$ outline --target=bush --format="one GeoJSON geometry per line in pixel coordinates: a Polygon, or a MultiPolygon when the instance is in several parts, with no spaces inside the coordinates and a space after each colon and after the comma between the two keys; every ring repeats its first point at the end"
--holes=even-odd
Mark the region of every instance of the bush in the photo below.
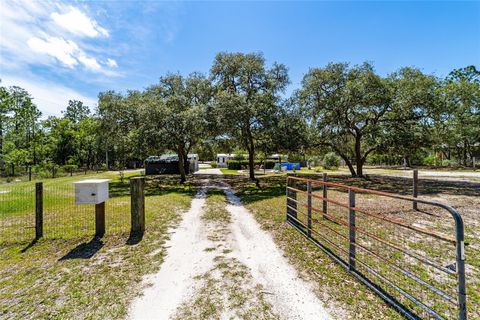
{"type": "Polygon", "coordinates": [[[329,170],[338,168],[340,164],[340,157],[335,154],[334,152],[330,152],[325,155],[323,159],[324,164],[322,165],[326,168],[325,169],[329,170]]]}
{"type": "Polygon", "coordinates": [[[433,155],[429,155],[423,159],[423,164],[429,166],[436,165],[440,163],[441,162],[439,158],[437,156],[433,155]]]}
{"type": "Polygon", "coordinates": [[[211,168],[217,168],[218,164],[217,166],[217,162],[211,162],[210,164],[211,168]]]}
{"type": "Polygon", "coordinates": [[[227,164],[228,169],[233,170],[240,170],[244,168],[248,167],[248,160],[229,160],[228,159],[227,164]]]}
{"type": "Polygon", "coordinates": [[[458,162],[454,160],[450,160],[446,159],[442,161],[442,166],[444,166],[453,167],[458,166],[458,162]]]}
{"type": "Polygon", "coordinates": [[[71,177],[73,173],[73,172],[78,169],[78,166],[74,164],[67,164],[62,167],[64,171],[69,173],[70,175],[71,177]]]}

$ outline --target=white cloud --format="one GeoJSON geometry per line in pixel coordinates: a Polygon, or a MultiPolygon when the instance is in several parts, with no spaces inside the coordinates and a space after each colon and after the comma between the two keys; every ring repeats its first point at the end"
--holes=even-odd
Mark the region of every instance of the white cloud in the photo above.
{"type": "MultiPolygon", "coordinates": [[[[109,36],[108,31],[102,27],[92,18],[76,7],[68,6],[57,0],[32,1],[26,0],[0,0],[0,67],[3,72],[20,72],[28,70],[29,66],[44,65],[54,68],[61,66],[76,70],[81,66],[87,71],[109,76],[116,76],[120,74],[112,69],[117,67],[104,57],[105,51],[101,49],[100,36],[109,36]]],[[[54,70],[58,72],[62,70],[54,70]]]]}
{"type": "Polygon", "coordinates": [[[114,68],[118,67],[118,65],[116,61],[114,59],[108,58],[106,62],[106,64],[110,67],[114,68]]]}
{"type": "Polygon", "coordinates": [[[44,53],[49,55],[57,59],[61,62],[66,66],[72,68],[79,63],[75,57],[79,50],[78,45],[74,42],[70,40],[65,40],[61,38],[53,37],[49,37],[45,40],[36,37],[32,37],[27,42],[28,46],[34,51],[38,53],[44,53]]]}
{"type": "Polygon", "coordinates": [[[104,28],[99,25],[95,20],[90,18],[87,16],[77,8],[70,6],[68,12],[62,13],[55,12],[51,14],[51,17],[56,24],[74,34],[82,36],[93,37],[103,36],[108,37],[109,35],[108,31],[104,28]]]}
{"type": "Polygon", "coordinates": [[[80,54],[78,58],[79,61],[88,69],[94,71],[101,71],[102,68],[95,58],[86,56],[87,55],[81,54],[80,54]]]}
{"type": "Polygon", "coordinates": [[[2,76],[2,86],[11,86],[15,85],[24,88],[31,94],[33,101],[43,113],[43,117],[54,115],[60,115],[62,110],[64,110],[68,104],[68,100],[80,100],[93,109],[97,104],[97,98],[85,95],[77,91],[67,87],[39,79],[31,77],[27,79],[16,76],[2,76]]]}

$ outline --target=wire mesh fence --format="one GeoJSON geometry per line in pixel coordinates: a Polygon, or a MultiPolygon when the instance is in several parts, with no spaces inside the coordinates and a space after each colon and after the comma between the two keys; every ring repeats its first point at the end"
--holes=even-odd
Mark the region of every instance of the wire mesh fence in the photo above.
{"type": "MultiPolygon", "coordinates": [[[[93,235],[95,234],[95,205],[88,204],[80,205],[75,204],[75,191],[73,183],[56,184],[49,182],[43,184],[43,237],[47,239],[58,238],[70,238],[93,235]]],[[[19,243],[35,240],[35,183],[27,183],[25,184],[8,184],[0,185],[0,244],[19,243]]],[[[106,234],[122,233],[130,231],[130,196],[128,192],[128,182],[120,186],[121,193],[118,186],[111,197],[106,201],[105,214],[106,234]]]]}
{"type": "Polygon", "coordinates": [[[385,299],[398,308],[407,318],[414,319],[418,317],[428,319],[465,319],[465,283],[464,256],[458,251],[463,249],[463,225],[457,212],[450,212],[447,206],[423,200],[418,200],[418,210],[413,209],[412,198],[333,183],[289,176],[287,191],[287,219],[302,232],[328,252],[351,272],[363,280],[385,299]]]}

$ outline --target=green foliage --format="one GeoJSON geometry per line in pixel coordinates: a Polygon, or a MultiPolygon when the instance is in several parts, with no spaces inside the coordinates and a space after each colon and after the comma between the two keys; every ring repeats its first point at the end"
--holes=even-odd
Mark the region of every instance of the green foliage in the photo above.
{"type": "Polygon", "coordinates": [[[249,162],[248,160],[229,160],[228,159],[227,164],[228,169],[233,170],[239,170],[248,168],[249,162]]]}
{"type": "Polygon", "coordinates": [[[387,113],[391,109],[392,101],[387,84],[380,76],[375,73],[373,66],[368,63],[351,67],[345,63],[330,63],[324,68],[313,68],[304,76],[301,89],[298,93],[298,100],[309,127],[311,138],[311,144],[326,145],[343,158],[353,175],[363,175],[363,166],[368,155],[380,146],[379,138],[382,134],[382,123],[387,113]],[[356,162],[356,169],[352,166],[356,162]]]}
{"type": "Polygon", "coordinates": [[[429,155],[423,159],[423,164],[429,166],[436,166],[440,164],[442,160],[435,155],[429,155]]]}
{"type": "MultiPolygon", "coordinates": [[[[228,169],[233,170],[238,170],[247,169],[249,166],[249,160],[247,160],[243,158],[242,160],[229,160],[227,161],[227,165],[228,169]]],[[[275,165],[276,161],[270,160],[263,161],[256,159],[255,158],[254,165],[257,166],[263,166],[265,163],[265,169],[273,169],[275,165]]]]}
{"type": "Polygon", "coordinates": [[[329,170],[338,168],[340,165],[340,157],[336,154],[334,152],[330,152],[325,155],[323,159],[323,164],[324,168],[329,170]]]}
{"type": "Polygon", "coordinates": [[[218,165],[217,162],[213,161],[215,162],[211,162],[210,165],[212,168],[217,168],[218,165]]]}
{"type": "MultiPolygon", "coordinates": [[[[289,82],[287,68],[281,64],[274,63],[271,68],[266,68],[263,54],[253,53],[246,54],[240,53],[218,53],[215,58],[211,71],[216,90],[214,111],[216,115],[219,131],[235,139],[248,152],[250,161],[254,160],[255,153],[258,147],[268,145],[274,138],[281,108],[280,99],[280,93],[284,91],[289,82]]],[[[249,173],[250,179],[255,179],[254,167],[249,167],[249,173]]]]}

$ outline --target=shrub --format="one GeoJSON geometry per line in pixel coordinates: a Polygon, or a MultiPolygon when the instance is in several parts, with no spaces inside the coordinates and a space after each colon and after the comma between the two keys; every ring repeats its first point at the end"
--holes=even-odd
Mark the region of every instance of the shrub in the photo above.
{"type": "Polygon", "coordinates": [[[458,162],[454,161],[456,160],[450,160],[446,159],[442,161],[442,166],[446,166],[453,167],[458,166],[458,162]]]}
{"type": "Polygon", "coordinates": [[[229,160],[228,159],[227,164],[228,169],[233,170],[240,170],[244,167],[248,167],[248,160],[229,160]]]}
{"type": "Polygon", "coordinates": [[[322,165],[326,168],[325,169],[331,170],[329,169],[335,169],[339,167],[340,163],[340,157],[335,154],[334,152],[330,152],[325,155],[323,159],[324,164],[322,165]]]}
{"type": "Polygon", "coordinates": [[[64,171],[68,172],[70,175],[71,177],[73,173],[77,168],[78,170],[78,166],[74,164],[67,164],[62,167],[64,171]]]}
{"type": "Polygon", "coordinates": [[[215,162],[211,162],[210,165],[212,168],[217,168],[218,164],[217,166],[217,162],[213,161],[215,162]]]}
{"type": "Polygon", "coordinates": [[[429,155],[423,159],[423,164],[429,166],[436,165],[440,163],[440,159],[437,156],[433,155],[429,155]]]}

